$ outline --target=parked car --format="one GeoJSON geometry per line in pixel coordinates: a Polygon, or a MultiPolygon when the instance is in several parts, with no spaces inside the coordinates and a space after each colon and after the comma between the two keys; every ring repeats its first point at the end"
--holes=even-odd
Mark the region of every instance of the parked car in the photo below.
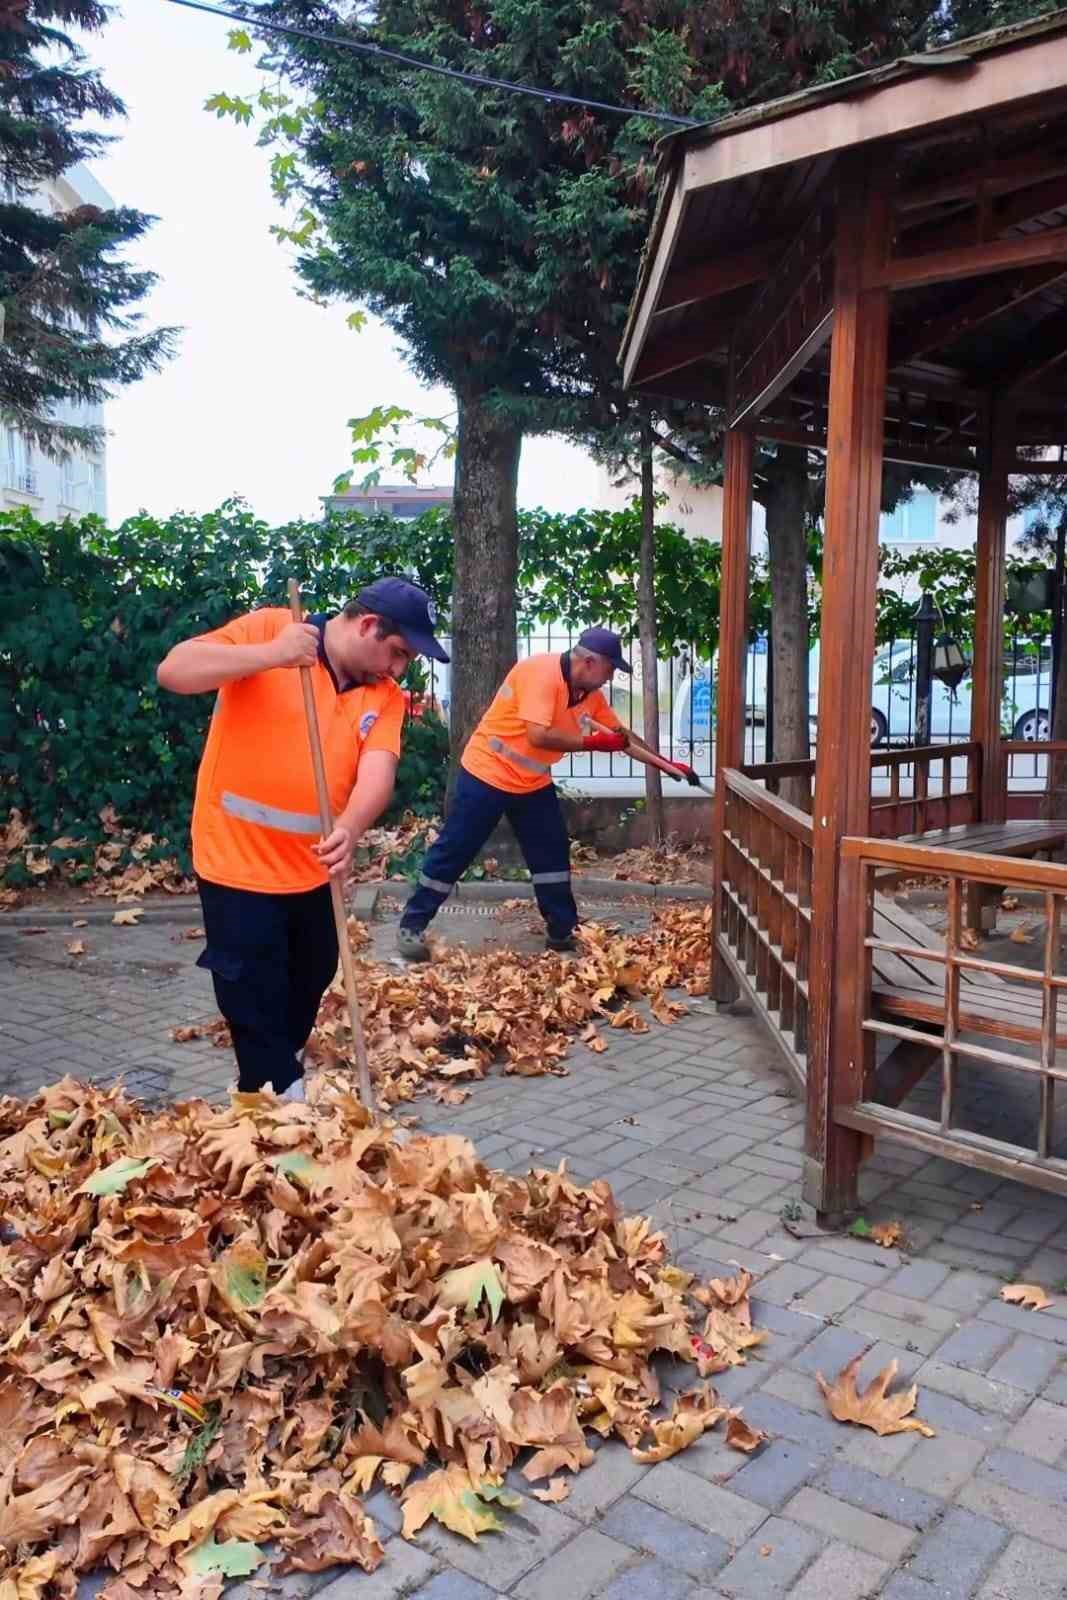
{"type": "MultiPolygon", "coordinates": [[[[1049,738],[1052,677],[1051,649],[1046,645],[1039,651],[1006,652],[1002,721],[1003,733],[1018,740],[1039,741],[1049,738]]],[[[871,742],[875,747],[891,740],[912,741],[916,725],[915,658],[913,641],[905,640],[877,651],[872,670],[871,742]]],[[[694,674],[683,679],[674,695],[673,742],[678,749],[709,742],[713,736],[714,677],[713,664],[702,663],[694,674]]],[[[930,738],[937,742],[966,737],[970,729],[972,684],[969,673],[954,692],[935,678],[932,693],[930,738]]],[[[746,662],[746,723],[760,725],[766,721],[766,651],[751,651],[746,662]]],[[[813,645],[809,662],[809,704],[813,733],[817,730],[819,643],[813,645]]]]}
{"type": "MultiPolygon", "coordinates": [[[[1051,689],[1051,650],[1046,646],[1040,651],[1005,655],[1001,721],[1003,733],[1020,740],[1043,740],[1049,738],[1051,689]]],[[[875,656],[872,687],[871,744],[880,745],[894,738],[907,741],[914,737],[917,709],[915,652],[911,640],[881,649],[875,656]]],[[[930,738],[937,742],[966,737],[970,731],[973,685],[970,672],[953,691],[935,677],[931,693],[930,738]]],[[[812,721],[817,721],[817,684],[811,688],[812,721]]]]}

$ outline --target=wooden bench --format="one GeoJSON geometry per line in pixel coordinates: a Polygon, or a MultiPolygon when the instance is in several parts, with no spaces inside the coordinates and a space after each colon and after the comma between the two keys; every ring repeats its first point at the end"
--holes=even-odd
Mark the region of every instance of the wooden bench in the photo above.
{"type": "MultiPolygon", "coordinates": [[[[1067,848],[1067,820],[1011,820],[1002,822],[986,822],[961,824],[904,836],[898,842],[1005,857],[1031,857],[1053,854],[1067,848]]],[[[968,927],[992,931],[996,925],[996,912],[1000,891],[995,887],[974,885],[968,889],[965,911],[965,922],[968,927]]]]}
{"type": "MultiPolygon", "coordinates": [[[[959,1032],[976,1033],[1034,1046],[1041,1044],[1042,1003],[1039,985],[1006,981],[994,974],[961,968],[959,974],[959,1032]]],[[[871,1016],[940,1034],[945,1022],[943,965],[876,948],[872,953],[871,1016]]],[[[898,1106],[940,1058],[940,1044],[932,1037],[928,1048],[914,1040],[902,1040],[879,1066],[875,1096],[879,1103],[898,1106]]],[[[886,896],[876,895],[872,932],[876,940],[942,955],[945,942],[932,929],[886,896]]],[[[1067,1006],[1058,1018],[1056,1048],[1067,1048],[1067,1006]]]]}
{"type": "MultiPolygon", "coordinates": [[[[1042,1000],[1039,986],[993,981],[986,975],[986,982],[972,982],[960,985],[959,1028],[961,1033],[980,1033],[1034,1045],[1041,1044],[1042,1000]]],[[[944,992],[932,982],[905,986],[879,986],[873,990],[872,997],[875,1014],[880,1017],[933,1024],[940,1028],[944,1020],[944,992]]],[[[1067,1017],[1057,1017],[1056,1047],[1067,1049],[1067,1017]]]]}

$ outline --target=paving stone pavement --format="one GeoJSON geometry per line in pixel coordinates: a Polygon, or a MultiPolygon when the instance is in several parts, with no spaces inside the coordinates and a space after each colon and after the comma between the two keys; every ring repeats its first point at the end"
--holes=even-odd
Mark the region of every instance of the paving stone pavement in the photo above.
{"type": "MultiPolygon", "coordinates": [[[[336,1571],[272,1581],[271,1592],[295,1599],[322,1593],[325,1600],[556,1600],[864,1600],[1064,1600],[1067,1588],[1067,1204],[1055,1197],[887,1144],[866,1165],[862,1185],[866,1217],[903,1220],[910,1248],[883,1250],[841,1235],[797,1240],[782,1227],[781,1210],[798,1196],[803,1134],[801,1112],[756,1021],[697,1002],[675,1027],[615,1036],[602,1057],[575,1047],[567,1079],[488,1078],[461,1109],[419,1105],[425,1127],[468,1134],[491,1164],[515,1171],[565,1158],[579,1179],[606,1178],[627,1208],[652,1214],[683,1264],[706,1275],[745,1266],[757,1275],[753,1316],[771,1336],[747,1364],[713,1381],[771,1440],[754,1458],[728,1451],[714,1434],[673,1460],[644,1468],[618,1443],[604,1443],[563,1504],[546,1506],[527,1495],[502,1534],[471,1545],[434,1526],[409,1545],[399,1536],[395,1504],[379,1493],[372,1504],[388,1554],[376,1575],[336,1571]],[[830,1420],[815,1380],[864,1351],[863,1380],[892,1358],[919,1389],[918,1413],[938,1431],[930,1440],[911,1433],[883,1438],[830,1420]],[[1039,1280],[1056,1299],[1047,1311],[1032,1314],[998,1300],[1005,1279],[1039,1280]]],[[[25,1095],[68,1071],[101,1082],[120,1074],[144,1098],[226,1094],[231,1057],[205,1043],[173,1044],[170,1028],[215,1015],[209,979],[194,966],[200,945],[173,921],[80,929],[87,956],[69,957],[70,926],[33,933],[0,918],[0,1091],[25,1095]]],[[[441,919],[441,932],[473,942],[532,938],[527,922],[458,915],[441,919]]],[[[629,904],[617,915],[638,926],[649,910],[629,904]]],[[[236,1600],[256,1600],[261,1591],[242,1586],[236,1600]]]]}

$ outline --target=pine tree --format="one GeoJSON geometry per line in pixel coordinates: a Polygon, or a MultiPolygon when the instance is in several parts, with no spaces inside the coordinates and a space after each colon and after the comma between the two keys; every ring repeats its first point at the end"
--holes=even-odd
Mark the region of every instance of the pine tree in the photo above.
{"type": "Polygon", "coordinates": [[[0,312],[0,411],[4,421],[48,454],[64,455],[73,447],[98,447],[100,430],[55,418],[56,408],[100,403],[115,389],[158,367],[172,349],[173,330],[140,331],[136,306],[155,281],[152,274],[130,268],[117,252],[144,232],[152,219],[137,210],[82,205],[64,214],[54,215],[34,199],[42,188],[103,149],[108,137],[84,129],[86,116],[109,119],[123,115],[122,103],[86,64],[85,56],[66,29],[95,32],[106,24],[110,9],[94,0],[0,0],[0,312]]]}

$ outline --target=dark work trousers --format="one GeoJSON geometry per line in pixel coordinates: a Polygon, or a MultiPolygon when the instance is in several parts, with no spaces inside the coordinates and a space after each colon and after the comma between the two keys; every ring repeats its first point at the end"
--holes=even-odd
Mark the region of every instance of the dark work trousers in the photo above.
{"type": "Polygon", "coordinates": [[[299,893],[259,893],[198,880],[207,944],[197,963],[212,972],[217,1003],[230,1028],[237,1059],[240,1091],[251,1092],[269,1083],[280,1094],[302,1074],[299,1057],[314,1024],[321,1000],[337,969],[338,949],[329,885],[299,893]]]}
{"type": "Polygon", "coordinates": [[[571,887],[569,839],[557,792],[552,784],[521,794],[507,792],[480,780],[461,768],[457,776],[451,804],[442,831],[423,861],[416,890],[406,904],[402,917],[402,927],[420,932],[424,930],[504,816],[508,818],[529,869],[538,904],[551,938],[567,938],[573,933],[579,919],[571,887]]]}

